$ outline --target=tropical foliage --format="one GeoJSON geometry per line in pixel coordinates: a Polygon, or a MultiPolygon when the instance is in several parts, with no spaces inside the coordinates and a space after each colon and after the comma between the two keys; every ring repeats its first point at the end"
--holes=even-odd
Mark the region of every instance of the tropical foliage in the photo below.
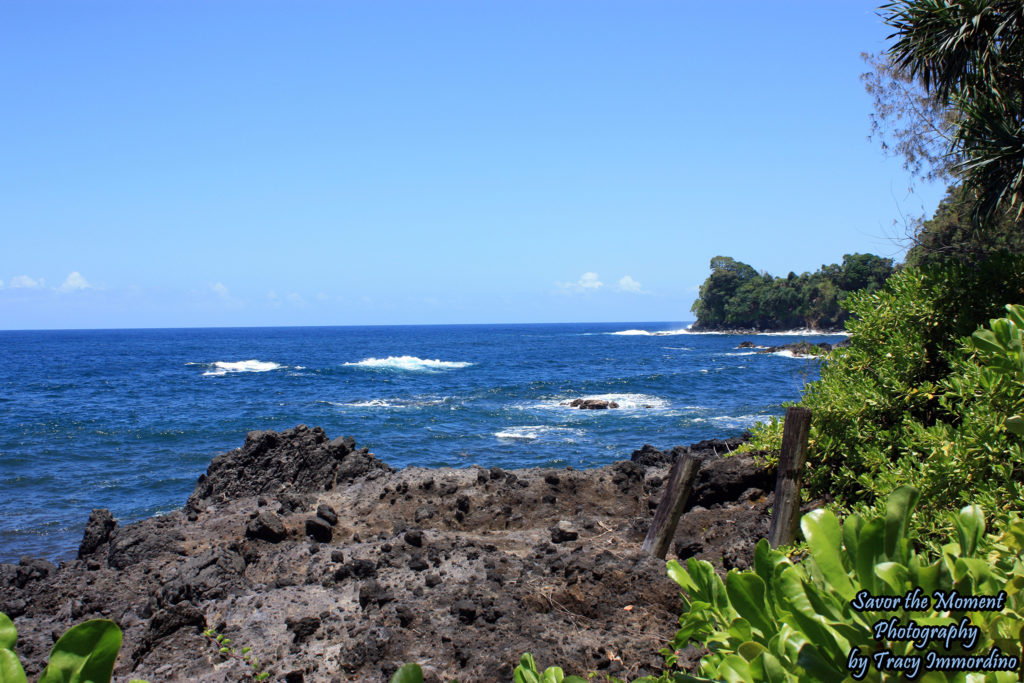
{"type": "MultiPolygon", "coordinates": [[[[681,677],[687,681],[727,681],[808,682],[848,680],[851,675],[851,652],[865,657],[885,650],[895,657],[924,656],[929,649],[943,656],[978,656],[996,649],[1020,663],[1024,608],[1024,520],[1012,519],[998,538],[985,537],[986,519],[978,506],[964,507],[954,521],[955,534],[935,555],[914,551],[908,523],[919,494],[911,487],[901,487],[890,496],[885,516],[867,519],[851,514],[841,525],[832,512],[817,509],[802,518],[801,527],[807,542],[808,557],[797,563],[762,540],[756,548],[753,571],[731,571],[723,582],[709,563],[690,559],[686,569],[672,561],[668,572],[688,594],[688,608],[680,619],[681,626],[666,656],[696,639],[711,651],[701,660],[700,677],[681,677]],[[961,623],[963,619],[980,629],[977,641],[968,648],[965,643],[935,644],[922,650],[913,641],[887,637],[892,631],[875,632],[876,624],[894,619],[900,624],[940,625],[961,623]],[[946,610],[931,596],[926,609],[908,610],[903,600],[890,605],[868,604],[864,596],[903,596],[919,588],[922,596],[954,591],[961,596],[997,596],[1002,590],[1007,593],[1004,610],[946,610]]],[[[873,661],[863,672],[867,681],[906,680],[905,672],[880,670],[873,661]]],[[[963,671],[925,671],[922,665],[919,671],[921,681],[965,681],[963,671]]],[[[982,672],[972,681],[1017,681],[1016,670],[982,672]]]]}
{"type": "Polygon", "coordinates": [[[894,29],[894,43],[888,52],[890,62],[895,70],[909,78],[920,82],[938,102],[950,109],[953,126],[947,153],[960,159],[956,170],[976,194],[975,215],[979,222],[1012,206],[1019,218],[1024,207],[1024,78],[1024,8],[1018,0],[972,0],[968,2],[950,2],[946,0],[898,0],[880,8],[885,22],[894,29]]]}
{"type": "Polygon", "coordinates": [[[869,254],[844,255],[842,264],[826,265],[814,273],[790,274],[785,278],[777,278],[765,273],[760,274],[749,265],[724,256],[717,256],[710,261],[711,274],[701,286],[699,296],[692,309],[697,316],[697,329],[751,328],[768,330],[775,329],[814,328],[819,329],[840,328],[849,315],[840,305],[851,292],[862,289],[874,290],[880,286],[894,269],[892,260],[869,254]]]}

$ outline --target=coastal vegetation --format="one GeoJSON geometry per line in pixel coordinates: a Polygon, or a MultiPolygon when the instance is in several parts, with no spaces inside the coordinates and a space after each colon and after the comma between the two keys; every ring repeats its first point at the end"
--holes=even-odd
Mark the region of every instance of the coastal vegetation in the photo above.
{"type": "Polygon", "coordinates": [[[880,287],[893,271],[893,260],[869,254],[846,254],[841,264],[824,265],[813,273],[796,274],[792,272],[786,277],[774,277],[766,272],[758,273],[752,266],[726,256],[716,256],[710,261],[711,273],[702,285],[692,310],[696,315],[695,330],[749,329],[762,330],[786,330],[800,328],[823,330],[841,329],[850,313],[841,306],[851,293],[862,290],[874,291],[880,287]]]}
{"type": "MultiPolygon", "coordinates": [[[[1024,524],[1019,515],[1024,494],[1024,129],[1024,12],[1019,2],[992,0],[958,4],[935,0],[901,0],[880,9],[896,40],[867,83],[876,100],[875,130],[888,125],[909,168],[927,178],[952,177],[956,180],[932,220],[919,223],[905,265],[881,282],[835,300],[850,316],[808,315],[813,297],[801,297],[781,282],[727,257],[716,257],[694,309],[703,328],[819,326],[822,320],[846,320],[851,345],[832,351],[818,381],[808,386],[801,404],[813,411],[804,495],[830,504],[802,518],[804,545],[791,556],[759,544],[752,571],[730,571],[723,581],[708,564],[690,560],[686,569],[670,562],[669,573],[689,594],[679,633],[664,653],[670,669],[653,681],[817,681],[846,679],[1018,681],[1024,632],[1024,524]],[[1007,601],[988,611],[947,609],[920,615],[920,624],[976,626],[978,641],[923,652],[906,639],[894,644],[877,632],[879,623],[907,623],[908,611],[855,610],[857,595],[890,596],[896,605],[918,588],[923,594],[997,597],[1007,601]],[[692,641],[709,648],[697,676],[671,671],[675,653],[692,641]],[[954,666],[922,664],[922,657],[948,656],[954,666]],[[785,320],[786,310],[803,314],[785,320]],[[754,314],[752,301],[765,308],[754,314]]],[[[777,421],[757,428],[750,449],[777,454],[783,429],[777,421]]]]}

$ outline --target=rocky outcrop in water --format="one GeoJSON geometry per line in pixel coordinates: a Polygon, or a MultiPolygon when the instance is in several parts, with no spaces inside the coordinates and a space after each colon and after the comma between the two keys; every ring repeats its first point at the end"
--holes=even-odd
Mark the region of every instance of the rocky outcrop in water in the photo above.
{"type": "MultiPolygon", "coordinates": [[[[508,681],[520,654],[529,650],[541,664],[633,677],[660,668],[659,650],[678,628],[678,587],[666,577],[664,563],[641,554],[640,547],[673,460],[687,450],[705,460],[688,511],[683,515],[672,553],[712,560],[720,569],[747,566],[756,540],[766,534],[773,476],[747,456],[728,456],[740,440],[713,440],[665,451],[645,445],[628,460],[597,469],[392,469],[347,438],[330,440],[321,429],[302,426],[282,432],[252,432],[240,448],[215,458],[181,511],[121,526],[105,510],[90,515],[77,558],[59,564],[25,558],[18,565],[0,564],[0,610],[13,617],[19,632],[17,649],[31,677],[40,672],[55,636],[85,618],[108,617],[122,625],[125,640],[114,675],[124,679],[209,681],[238,680],[245,666],[219,655],[202,631],[210,627],[228,636],[237,648],[250,647],[276,681],[386,680],[406,660],[423,663],[427,680],[508,681]]],[[[694,662],[698,652],[690,648],[683,659],[694,662]]]]}

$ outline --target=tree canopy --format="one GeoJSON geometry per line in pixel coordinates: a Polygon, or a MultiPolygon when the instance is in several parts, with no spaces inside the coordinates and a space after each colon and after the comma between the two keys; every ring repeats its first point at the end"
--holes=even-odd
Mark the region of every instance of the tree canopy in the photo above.
{"type": "Polygon", "coordinates": [[[841,264],[823,265],[816,273],[790,274],[784,278],[758,272],[751,266],[726,256],[716,256],[711,261],[711,274],[700,287],[700,296],[691,309],[697,316],[696,329],[742,329],[779,330],[800,328],[825,329],[840,329],[849,315],[840,305],[849,293],[863,289],[874,290],[881,286],[893,269],[893,261],[870,254],[846,254],[841,264]]]}
{"type": "Polygon", "coordinates": [[[948,108],[952,131],[946,155],[959,161],[953,169],[972,192],[972,215],[975,223],[985,224],[1011,206],[1019,219],[1024,209],[1024,63],[1024,4],[1017,0],[972,0],[968,2],[950,2],[946,0],[900,0],[881,7],[883,20],[896,31],[891,37],[895,39],[887,54],[892,71],[902,78],[920,83],[938,106],[948,108]]]}

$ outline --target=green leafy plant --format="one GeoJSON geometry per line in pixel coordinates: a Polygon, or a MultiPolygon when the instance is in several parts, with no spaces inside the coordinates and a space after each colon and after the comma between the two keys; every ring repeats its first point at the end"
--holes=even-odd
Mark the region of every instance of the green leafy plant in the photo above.
{"type": "Polygon", "coordinates": [[[231,646],[232,640],[212,629],[207,629],[203,633],[212,644],[218,649],[218,653],[226,657],[243,663],[246,667],[247,676],[257,681],[263,681],[270,677],[270,673],[262,670],[262,665],[259,659],[252,652],[250,647],[244,647],[238,652],[231,646]]]}
{"type": "Polygon", "coordinates": [[[389,680],[389,683],[423,683],[423,676],[421,667],[415,663],[407,663],[398,669],[389,680]]]}
{"type": "MultiPolygon", "coordinates": [[[[669,563],[669,575],[690,595],[674,641],[663,652],[669,665],[675,664],[675,653],[693,639],[704,644],[711,652],[701,660],[699,678],[682,674],[681,681],[840,681],[850,676],[850,652],[867,655],[888,649],[895,657],[915,654],[913,642],[874,637],[873,625],[894,618],[905,624],[912,618],[919,624],[959,623],[964,617],[980,629],[979,642],[969,651],[956,644],[947,652],[953,655],[984,653],[996,646],[1005,655],[1021,658],[1021,639],[1024,623],[1024,520],[1011,519],[999,538],[985,537],[985,518],[979,506],[966,506],[954,520],[955,538],[942,546],[938,557],[916,553],[908,535],[909,519],[920,494],[912,487],[901,487],[889,497],[885,516],[868,519],[853,514],[841,525],[831,511],[816,510],[803,517],[800,524],[807,542],[808,555],[802,562],[794,562],[762,540],[756,548],[753,571],[732,571],[722,581],[709,563],[690,559],[685,569],[674,560],[669,563]],[[854,609],[853,603],[864,591],[873,596],[903,596],[918,587],[925,596],[937,591],[955,591],[962,596],[995,595],[1004,590],[1008,597],[1002,611],[939,611],[933,603],[931,610],[909,612],[901,607],[854,609]]],[[[1017,680],[1017,672],[993,671],[976,673],[974,680],[1000,683],[1017,680]]],[[[962,672],[929,671],[920,677],[924,681],[965,680],[962,672]]],[[[866,681],[904,680],[898,671],[865,670],[866,681]]]]}
{"type": "MultiPolygon", "coordinates": [[[[921,489],[923,502],[915,523],[931,530],[925,535],[940,537],[949,529],[947,512],[975,502],[997,513],[1021,501],[1024,462],[1021,458],[1022,437],[1013,431],[1024,394],[1019,370],[1013,370],[1017,311],[998,317],[1007,300],[1024,300],[1024,258],[994,255],[982,265],[951,264],[930,270],[904,269],[889,279],[882,291],[853,293],[848,302],[856,317],[848,323],[851,346],[834,350],[822,368],[820,380],[809,385],[801,403],[814,412],[804,482],[809,498],[832,497],[841,508],[861,512],[884,505],[885,497],[901,486],[911,484],[921,489]],[[987,332],[971,335],[992,316],[987,332]]],[[[781,424],[767,424],[756,429],[751,448],[777,453],[781,442],[781,424]]]]}
{"type": "MultiPolygon", "coordinates": [[[[110,680],[116,658],[122,642],[122,631],[113,621],[97,619],[84,622],[71,628],[57,640],[51,651],[48,664],[38,683],[70,683],[105,682],[110,680]]],[[[17,630],[10,618],[0,612],[0,683],[25,683],[28,679],[13,649],[17,640],[17,630]]],[[[131,683],[145,683],[140,680],[131,683]]]]}
{"type": "Polygon", "coordinates": [[[513,672],[514,683],[586,683],[586,680],[577,676],[566,676],[561,668],[555,666],[549,667],[542,672],[538,671],[534,658],[530,653],[524,653],[520,659],[520,663],[513,672]]]}

